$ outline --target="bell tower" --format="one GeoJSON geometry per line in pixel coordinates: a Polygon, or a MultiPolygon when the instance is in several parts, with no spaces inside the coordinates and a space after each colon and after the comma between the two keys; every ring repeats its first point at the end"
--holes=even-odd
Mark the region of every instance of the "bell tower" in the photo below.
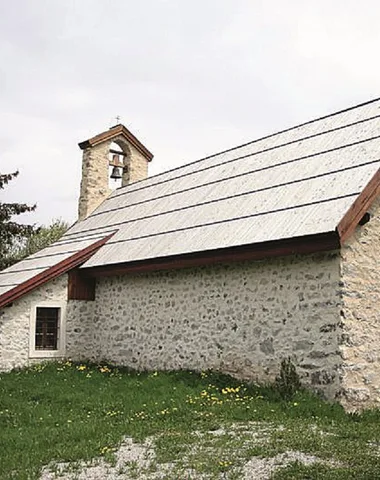
{"type": "Polygon", "coordinates": [[[82,175],[78,211],[78,219],[82,220],[89,216],[109,195],[112,191],[109,186],[109,171],[112,167],[111,178],[121,179],[121,186],[148,178],[148,163],[153,159],[153,154],[121,123],[108,130],[80,143],[79,148],[83,150],[82,175]],[[110,148],[116,144],[118,149],[110,148]]]}

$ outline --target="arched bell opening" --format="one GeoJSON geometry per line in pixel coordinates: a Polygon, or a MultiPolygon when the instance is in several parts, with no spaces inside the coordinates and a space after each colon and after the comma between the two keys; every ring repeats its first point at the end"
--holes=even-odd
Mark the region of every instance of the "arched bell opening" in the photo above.
{"type": "Polygon", "coordinates": [[[130,154],[129,150],[128,145],[121,141],[115,140],[110,144],[108,157],[109,161],[109,188],[113,190],[129,183],[129,160],[130,154]]]}

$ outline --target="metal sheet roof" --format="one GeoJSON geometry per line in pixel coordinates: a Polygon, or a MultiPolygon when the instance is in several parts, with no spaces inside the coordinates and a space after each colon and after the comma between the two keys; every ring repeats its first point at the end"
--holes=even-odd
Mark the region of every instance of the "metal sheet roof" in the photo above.
{"type": "Polygon", "coordinates": [[[333,169],[338,160],[343,168],[355,165],[358,158],[363,158],[363,162],[378,159],[378,147],[380,143],[379,117],[358,125],[352,125],[344,129],[310,138],[300,142],[257,153],[256,149],[249,157],[231,156],[233,152],[229,152],[229,159],[223,153],[220,157],[213,157],[213,163],[209,165],[210,159],[197,163],[198,170],[187,171],[187,166],[183,167],[183,177],[179,169],[170,172],[165,176],[161,175],[117,190],[87,219],[77,225],[76,229],[90,231],[104,225],[112,225],[116,227],[134,217],[167,210],[167,206],[181,202],[187,206],[191,200],[197,202],[199,198],[207,198],[209,193],[215,191],[215,195],[227,188],[234,188],[239,191],[242,183],[248,184],[253,181],[256,186],[267,185],[281,179],[283,183],[290,180],[301,170],[305,177],[312,175],[322,161],[325,165],[325,173],[333,169]],[[288,177],[282,178],[286,171],[288,177]]]}
{"type": "Polygon", "coordinates": [[[86,268],[183,254],[323,233],[332,232],[363,189],[380,167],[380,99],[283,131],[118,189],[85,220],[77,223],[55,244],[0,273],[0,295],[112,233],[117,233],[81,267],[86,268]]]}
{"type": "Polygon", "coordinates": [[[91,232],[104,225],[119,230],[82,268],[100,266],[216,249],[334,231],[341,219],[369,181],[380,167],[380,100],[372,102],[233,149],[116,190],[92,215],[75,227],[79,231],[91,232]]]}

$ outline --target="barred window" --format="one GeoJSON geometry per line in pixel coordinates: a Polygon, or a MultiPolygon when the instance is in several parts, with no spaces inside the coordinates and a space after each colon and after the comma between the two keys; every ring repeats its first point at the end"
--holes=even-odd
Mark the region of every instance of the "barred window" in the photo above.
{"type": "Polygon", "coordinates": [[[60,308],[54,307],[37,307],[36,312],[35,344],[35,350],[58,350],[60,318],[60,308]]]}
{"type": "Polygon", "coordinates": [[[41,302],[37,304],[31,304],[29,346],[29,358],[61,358],[65,357],[66,347],[66,302],[41,302]]]}

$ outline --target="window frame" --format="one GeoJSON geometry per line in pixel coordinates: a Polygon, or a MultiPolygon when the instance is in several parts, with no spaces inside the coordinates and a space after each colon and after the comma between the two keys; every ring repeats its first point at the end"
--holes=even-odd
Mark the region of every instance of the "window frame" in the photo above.
{"type": "Polygon", "coordinates": [[[30,319],[29,340],[29,358],[49,358],[64,357],[66,349],[66,302],[38,302],[31,305],[30,319]],[[58,339],[58,346],[57,350],[43,350],[35,348],[36,322],[37,312],[37,308],[57,308],[61,311],[59,312],[58,339]]]}

